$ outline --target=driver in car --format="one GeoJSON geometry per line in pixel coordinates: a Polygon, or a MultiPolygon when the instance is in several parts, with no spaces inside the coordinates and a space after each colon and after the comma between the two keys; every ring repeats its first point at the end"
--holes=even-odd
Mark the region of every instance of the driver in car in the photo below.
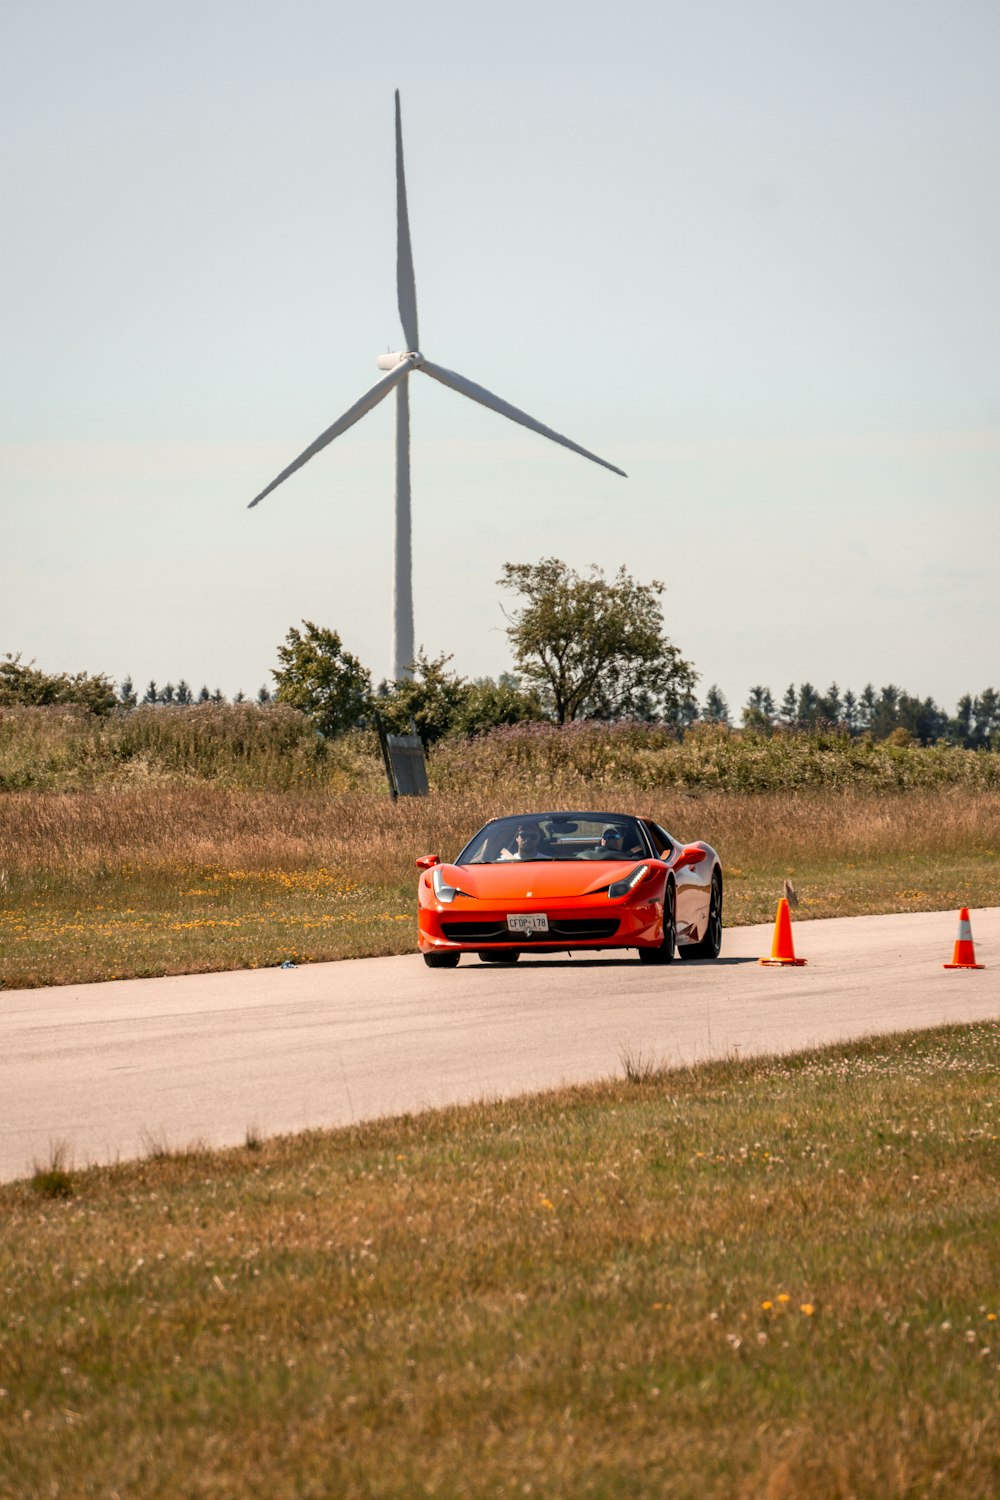
{"type": "Polygon", "coordinates": [[[517,830],[514,850],[502,849],[499,856],[501,861],[538,859],[541,852],[540,846],[541,842],[539,830],[536,825],[524,825],[517,830]]]}

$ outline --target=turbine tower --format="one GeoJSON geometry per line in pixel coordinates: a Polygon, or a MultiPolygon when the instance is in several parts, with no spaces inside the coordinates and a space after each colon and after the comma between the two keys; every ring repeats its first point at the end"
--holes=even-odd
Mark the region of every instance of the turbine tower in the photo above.
{"type": "Polygon", "coordinates": [[[386,373],[249,503],[254,507],[302,466],[395,390],[396,412],[395,457],[395,522],[393,640],[393,674],[397,679],[409,674],[415,656],[412,589],[411,511],[408,380],[412,371],[422,372],[463,395],[569,449],[625,478],[624,472],[458,373],[429,362],[419,350],[415,279],[408,218],[403,157],[399,90],[395,91],[395,127],[397,210],[397,301],[406,347],[405,351],[379,356],[377,366],[386,373]]]}

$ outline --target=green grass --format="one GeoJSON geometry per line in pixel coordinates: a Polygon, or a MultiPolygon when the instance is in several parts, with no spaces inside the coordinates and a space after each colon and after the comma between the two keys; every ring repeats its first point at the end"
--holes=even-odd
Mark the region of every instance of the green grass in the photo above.
{"type": "Polygon", "coordinates": [[[29,1181],[0,1189],[0,1493],[9,1496],[493,1496],[862,1497],[958,1496],[992,1500],[1000,1489],[1000,1268],[999,1025],[987,1024],[874,1041],[783,1060],[735,1061],[667,1074],[640,1066],[619,1082],[278,1141],[258,1141],[224,1154],[188,1154],[71,1175],[72,1198],[43,1198],[29,1181]]]}

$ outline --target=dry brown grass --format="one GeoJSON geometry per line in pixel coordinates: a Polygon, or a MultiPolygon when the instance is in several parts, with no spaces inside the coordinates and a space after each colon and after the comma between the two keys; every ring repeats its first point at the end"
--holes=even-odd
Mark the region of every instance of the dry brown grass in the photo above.
{"type": "MultiPolygon", "coordinates": [[[[0,798],[0,985],[5,987],[259,965],[408,951],[414,946],[415,856],[432,851],[453,857],[474,829],[492,815],[546,806],[578,807],[584,798],[559,796],[512,781],[489,790],[391,802],[384,795],[231,791],[205,786],[72,793],[12,793],[0,798]]],[[[764,794],[646,792],[620,786],[591,793],[591,805],[649,813],[681,838],[704,838],[720,851],[726,880],[726,918],[730,926],[770,919],[785,877],[794,879],[805,915],[824,916],[1000,904],[1000,793],[945,787],[882,795],[855,791],[764,794]]]]}

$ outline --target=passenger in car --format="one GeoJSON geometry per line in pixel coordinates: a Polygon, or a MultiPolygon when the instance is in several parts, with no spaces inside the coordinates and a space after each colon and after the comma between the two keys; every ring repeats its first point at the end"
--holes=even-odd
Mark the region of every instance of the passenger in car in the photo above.
{"type": "Polygon", "coordinates": [[[624,837],[621,828],[616,826],[609,826],[604,829],[599,844],[581,853],[580,858],[594,860],[620,858],[624,852],[624,837]]]}

